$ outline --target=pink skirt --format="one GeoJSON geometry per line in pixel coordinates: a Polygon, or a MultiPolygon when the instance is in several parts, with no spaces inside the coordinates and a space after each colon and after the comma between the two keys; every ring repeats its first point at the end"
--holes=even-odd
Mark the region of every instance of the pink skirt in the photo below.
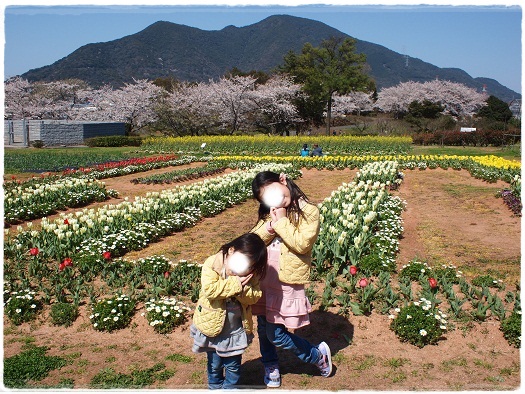
{"type": "Polygon", "coordinates": [[[281,324],[290,329],[296,329],[310,324],[309,318],[309,314],[312,310],[311,305],[306,295],[303,284],[287,284],[280,281],[278,277],[280,251],[282,239],[277,236],[272,243],[268,246],[268,261],[266,275],[260,284],[263,295],[259,301],[251,307],[253,315],[265,315],[268,322],[276,324],[281,324]]]}

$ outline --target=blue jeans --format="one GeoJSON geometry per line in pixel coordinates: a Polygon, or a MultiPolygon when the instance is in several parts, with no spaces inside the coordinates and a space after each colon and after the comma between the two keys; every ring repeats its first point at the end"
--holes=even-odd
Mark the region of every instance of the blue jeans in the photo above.
{"type": "Polygon", "coordinates": [[[288,331],[284,325],[280,324],[269,323],[264,315],[257,315],[257,321],[258,325],[257,329],[259,338],[260,350],[263,363],[265,367],[277,364],[278,358],[276,348],[278,347],[292,351],[299,359],[307,363],[315,364],[321,359],[321,354],[317,347],[313,346],[306,340],[288,331]]]}
{"type": "Polygon", "coordinates": [[[241,354],[229,357],[221,357],[214,351],[209,351],[207,354],[208,361],[207,365],[208,381],[208,389],[234,389],[238,383],[240,378],[240,371],[242,356],[241,354]]]}

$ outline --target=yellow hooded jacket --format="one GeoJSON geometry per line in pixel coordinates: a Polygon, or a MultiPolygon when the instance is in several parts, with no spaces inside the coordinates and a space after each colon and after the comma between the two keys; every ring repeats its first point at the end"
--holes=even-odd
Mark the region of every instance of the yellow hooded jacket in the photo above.
{"type": "Polygon", "coordinates": [[[222,272],[223,264],[216,260],[216,254],[207,258],[202,268],[201,281],[201,288],[199,297],[193,317],[193,324],[205,335],[209,337],[214,337],[220,334],[223,328],[226,316],[226,300],[231,297],[235,298],[240,302],[242,309],[242,321],[245,331],[250,335],[253,331],[253,319],[251,311],[251,306],[259,300],[262,295],[262,291],[260,290],[258,278],[252,277],[248,283],[243,289],[238,276],[230,276],[224,279],[220,273],[222,272]]]}
{"type": "Polygon", "coordinates": [[[296,226],[291,222],[288,217],[283,217],[271,225],[275,233],[269,232],[267,226],[271,220],[270,216],[264,219],[259,221],[251,231],[259,235],[268,246],[276,236],[280,236],[284,242],[281,246],[279,265],[279,280],[284,283],[291,284],[305,284],[309,282],[311,263],[311,253],[313,246],[317,239],[320,227],[320,215],[318,207],[310,203],[306,203],[301,208],[305,216],[300,216],[296,226]]]}

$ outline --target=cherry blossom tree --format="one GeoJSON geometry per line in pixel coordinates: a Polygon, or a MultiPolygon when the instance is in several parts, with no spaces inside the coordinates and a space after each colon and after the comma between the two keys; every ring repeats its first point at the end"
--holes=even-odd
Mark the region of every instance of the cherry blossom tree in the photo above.
{"type": "Polygon", "coordinates": [[[130,130],[134,132],[138,131],[150,124],[154,123],[157,119],[155,108],[164,90],[157,86],[150,81],[146,80],[134,80],[134,83],[126,83],[122,88],[115,90],[108,85],[104,86],[97,90],[82,93],[90,95],[90,105],[87,109],[76,111],[75,120],[106,121],[124,122],[130,125],[130,130]]]}
{"type": "Polygon", "coordinates": [[[33,93],[35,104],[40,110],[38,114],[33,115],[40,119],[53,119],[57,120],[70,119],[70,111],[78,102],[77,92],[87,88],[87,84],[79,79],[48,82],[43,83],[39,82],[34,84],[33,93]]]}
{"type": "Polygon", "coordinates": [[[250,99],[251,95],[255,88],[256,78],[249,76],[235,76],[231,78],[220,78],[218,82],[210,81],[209,86],[211,94],[211,107],[218,115],[222,128],[232,134],[239,130],[241,126],[246,125],[248,116],[254,108],[254,102],[250,99]]]}
{"type": "Polygon", "coordinates": [[[349,94],[343,95],[334,94],[332,104],[332,112],[334,116],[340,116],[355,113],[360,116],[362,112],[368,112],[373,110],[373,92],[364,92],[358,91],[356,92],[350,92],[349,94]]]}
{"type": "Polygon", "coordinates": [[[396,118],[401,114],[407,112],[409,104],[414,101],[422,100],[421,94],[422,84],[414,81],[407,81],[391,87],[381,89],[378,93],[378,98],[375,104],[375,107],[384,112],[388,112],[393,113],[396,118]]]}
{"type": "Polygon", "coordinates": [[[15,77],[6,81],[4,85],[4,109],[6,117],[13,119],[26,119],[31,118],[35,110],[34,106],[35,106],[32,93],[33,85],[27,80],[20,77],[15,77]]]}
{"type": "Polygon", "coordinates": [[[397,116],[408,111],[408,107],[413,101],[422,102],[426,100],[433,103],[439,103],[444,107],[443,114],[457,117],[464,116],[471,116],[485,105],[486,95],[479,92],[462,84],[448,81],[435,80],[421,83],[411,81],[401,83],[392,87],[381,89],[378,95],[378,99],[374,106],[385,112],[392,112],[397,116]]]}
{"type": "Polygon", "coordinates": [[[296,107],[293,102],[299,96],[305,94],[301,92],[301,85],[294,83],[290,77],[282,74],[273,76],[265,83],[257,86],[255,90],[250,93],[249,97],[255,105],[255,112],[254,121],[257,125],[268,128],[272,126],[279,135],[284,131],[288,131],[289,127],[297,123],[304,122],[299,115],[296,107]]]}
{"type": "Polygon", "coordinates": [[[202,83],[185,83],[174,87],[172,92],[166,97],[163,103],[157,109],[157,113],[161,124],[165,130],[165,134],[178,136],[191,135],[199,135],[206,134],[206,132],[219,126],[219,118],[210,87],[208,83],[200,82],[202,83]]]}

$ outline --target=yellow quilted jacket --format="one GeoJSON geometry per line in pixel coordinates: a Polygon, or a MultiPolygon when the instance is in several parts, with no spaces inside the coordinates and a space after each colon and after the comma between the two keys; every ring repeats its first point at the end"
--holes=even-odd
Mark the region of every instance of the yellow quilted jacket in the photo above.
{"type": "Polygon", "coordinates": [[[197,305],[193,317],[193,323],[205,336],[214,337],[219,335],[223,328],[226,316],[226,300],[231,297],[236,298],[240,303],[242,307],[242,322],[244,328],[248,334],[253,333],[253,320],[251,310],[251,306],[259,300],[262,295],[262,291],[260,290],[258,278],[254,276],[243,289],[238,276],[231,276],[224,278],[218,273],[222,271],[222,263],[218,264],[215,260],[216,254],[207,258],[202,268],[201,281],[201,288],[197,305]]]}
{"type": "Polygon", "coordinates": [[[311,254],[312,248],[318,237],[320,225],[319,210],[316,205],[308,203],[302,207],[304,217],[300,216],[296,227],[286,216],[271,225],[276,234],[270,233],[267,228],[267,224],[271,219],[269,216],[263,220],[260,220],[251,231],[259,235],[268,246],[277,235],[281,237],[284,243],[281,246],[278,275],[281,282],[289,284],[305,284],[309,282],[311,263],[311,254]]]}

